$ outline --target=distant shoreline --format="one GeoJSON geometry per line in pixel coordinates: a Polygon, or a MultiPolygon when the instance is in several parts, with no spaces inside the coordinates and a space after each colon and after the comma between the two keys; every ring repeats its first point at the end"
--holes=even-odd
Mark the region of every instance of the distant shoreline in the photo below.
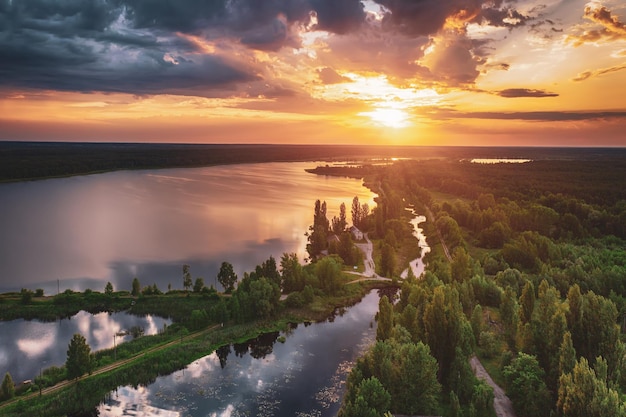
{"type": "Polygon", "coordinates": [[[357,145],[290,145],[252,144],[164,144],[132,143],[81,143],[59,142],[0,142],[0,182],[27,181],[104,173],[112,171],[175,168],[187,168],[250,163],[326,161],[365,161],[373,159],[398,158],[420,159],[441,158],[463,159],[474,158],[529,158],[535,160],[566,159],[581,160],[626,157],[626,148],[541,148],[519,147],[440,147],[357,145]]]}

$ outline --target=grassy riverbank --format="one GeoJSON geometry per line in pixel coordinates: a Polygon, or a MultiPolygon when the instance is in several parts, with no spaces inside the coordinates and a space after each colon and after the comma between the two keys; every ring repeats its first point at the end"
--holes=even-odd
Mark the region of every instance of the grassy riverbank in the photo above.
{"type": "MultiPolygon", "coordinates": [[[[288,308],[283,306],[277,314],[270,318],[241,324],[227,323],[224,327],[215,326],[188,333],[186,328],[176,324],[169,327],[165,334],[141,337],[117,347],[117,361],[113,360],[113,350],[109,349],[97,352],[94,356],[95,368],[91,376],[83,376],[79,381],[63,385],[59,389],[49,388],[44,391],[44,395],[40,397],[36,388],[24,393],[19,397],[0,406],[0,414],[4,416],[60,416],[92,409],[111,391],[122,385],[145,385],[154,381],[158,376],[166,375],[183,368],[193,361],[211,353],[221,346],[232,343],[242,343],[265,333],[285,331],[295,323],[327,320],[339,310],[356,303],[373,288],[383,288],[390,285],[384,282],[362,282],[345,286],[334,296],[320,295],[315,296],[312,302],[299,308],[288,308]]],[[[182,301],[187,298],[179,297],[182,301]]]]}

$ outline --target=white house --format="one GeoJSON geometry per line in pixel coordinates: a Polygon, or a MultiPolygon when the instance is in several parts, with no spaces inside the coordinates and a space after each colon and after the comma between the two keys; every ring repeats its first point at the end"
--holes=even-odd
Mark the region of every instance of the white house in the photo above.
{"type": "Polygon", "coordinates": [[[359,240],[358,241],[363,240],[363,234],[355,225],[351,226],[349,230],[355,240],[359,240]]]}

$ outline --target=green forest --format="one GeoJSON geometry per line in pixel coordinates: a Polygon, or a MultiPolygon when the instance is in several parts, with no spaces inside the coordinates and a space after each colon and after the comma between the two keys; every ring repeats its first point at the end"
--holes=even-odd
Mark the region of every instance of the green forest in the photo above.
{"type": "Polygon", "coordinates": [[[476,353],[497,383],[504,388],[519,416],[625,416],[626,358],[622,325],[626,312],[626,192],[623,186],[626,170],[623,158],[601,160],[557,160],[512,164],[479,164],[444,160],[402,161],[388,167],[360,167],[354,176],[365,174],[369,184],[379,184],[379,198],[372,217],[385,223],[405,217],[404,206],[408,204],[428,216],[426,233],[433,251],[427,255],[428,271],[419,279],[412,277],[401,283],[400,297],[394,300],[381,299],[376,344],[358,362],[350,376],[341,416],[381,416],[388,412],[407,415],[493,416],[493,390],[473,375],[469,358],[476,353]]]}
{"type": "MultiPolygon", "coordinates": [[[[69,316],[82,309],[94,312],[126,310],[133,314],[158,314],[175,322],[159,335],[141,337],[112,349],[91,353],[82,373],[99,369],[121,359],[136,358],[133,363],[110,372],[80,381],[81,392],[71,387],[36,400],[20,401],[4,408],[8,415],[32,415],[47,409],[58,415],[92,410],[106,393],[121,384],[143,384],[179,369],[225,344],[282,328],[289,323],[326,318],[335,308],[357,302],[370,288],[395,287],[399,292],[386,291],[380,300],[375,344],[357,362],[349,376],[340,416],[438,415],[451,416],[495,416],[493,388],[475,376],[471,364],[476,356],[511,400],[518,416],[626,416],[626,353],[623,330],[626,314],[626,195],[622,182],[626,175],[626,164],[622,156],[594,155],[587,157],[547,159],[520,164],[477,164],[451,158],[396,161],[393,165],[325,166],[311,171],[318,174],[361,177],[377,195],[375,208],[360,203],[357,198],[340,207],[339,216],[328,220],[326,204],[322,199],[312,204],[312,223],[307,233],[308,263],[302,264],[295,254],[284,253],[277,261],[273,256],[239,278],[229,263],[224,261],[216,278],[226,291],[222,295],[193,276],[190,265],[182,265],[183,290],[163,290],[135,279],[130,290],[105,286],[102,292],[90,289],[82,293],[67,291],[51,298],[31,289],[0,296],[0,317],[5,320],[17,317],[47,319],[69,316]],[[424,226],[431,252],[426,255],[426,272],[419,278],[410,273],[403,281],[399,273],[421,252],[411,226],[412,211],[426,215],[424,226]],[[363,271],[363,256],[348,225],[355,225],[371,239],[377,275],[384,277],[370,283],[354,282],[353,271],[363,271]],[[180,343],[139,360],[139,353],[180,339],[180,343]]],[[[71,366],[46,369],[30,389],[36,391],[77,375],[71,366]]],[[[5,399],[29,393],[17,391],[7,373],[0,395],[5,399]]]]}

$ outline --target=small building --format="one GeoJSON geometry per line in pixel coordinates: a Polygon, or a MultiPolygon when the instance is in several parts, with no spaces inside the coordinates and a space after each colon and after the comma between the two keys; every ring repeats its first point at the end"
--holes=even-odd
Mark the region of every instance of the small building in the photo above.
{"type": "Polygon", "coordinates": [[[355,225],[351,226],[349,230],[354,240],[360,241],[364,238],[363,234],[355,225]]]}

